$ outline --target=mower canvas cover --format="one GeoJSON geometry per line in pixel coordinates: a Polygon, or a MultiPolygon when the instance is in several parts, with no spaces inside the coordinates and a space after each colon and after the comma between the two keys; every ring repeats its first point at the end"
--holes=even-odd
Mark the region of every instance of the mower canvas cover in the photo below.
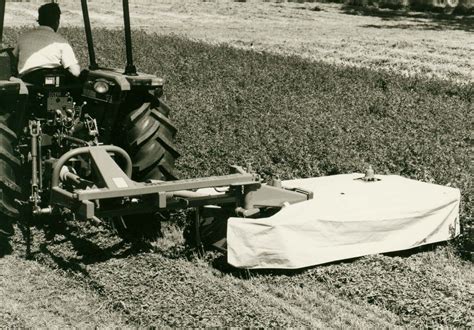
{"type": "Polygon", "coordinates": [[[378,181],[366,182],[360,179],[364,174],[344,174],[332,176],[284,181],[282,186],[290,188],[297,187],[314,192],[314,199],[287,206],[271,217],[256,219],[229,218],[227,229],[227,240],[228,262],[235,267],[252,269],[263,268],[292,269],[305,267],[372,254],[410,249],[423,245],[448,240],[460,234],[459,216],[460,191],[454,188],[421,182],[393,175],[377,175],[378,181]]]}

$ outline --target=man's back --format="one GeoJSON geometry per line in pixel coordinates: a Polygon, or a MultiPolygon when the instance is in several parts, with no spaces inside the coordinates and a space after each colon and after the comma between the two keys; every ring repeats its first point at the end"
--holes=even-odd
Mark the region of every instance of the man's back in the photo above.
{"type": "Polygon", "coordinates": [[[40,68],[51,68],[62,67],[67,68],[74,64],[77,64],[77,60],[71,47],[67,41],[50,27],[46,26],[39,26],[39,27],[24,34],[19,38],[14,53],[18,60],[18,71],[20,76],[40,68]]]}
{"type": "Polygon", "coordinates": [[[59,29],[61,12],[58,3],[48,3],[41,6],[38,10],[38,22],[40,26],[36,29],[26,33],[19,38],[17,45],[14,50],[14,55],[18,61],[18,72],[20,77],[24,78],[25,75],[37,70],[42,69],[61,67],[68,70],[73,76],[79,76],[80,72],[80,67],[72,49],[68,42],[56,32],[59,29]]]}

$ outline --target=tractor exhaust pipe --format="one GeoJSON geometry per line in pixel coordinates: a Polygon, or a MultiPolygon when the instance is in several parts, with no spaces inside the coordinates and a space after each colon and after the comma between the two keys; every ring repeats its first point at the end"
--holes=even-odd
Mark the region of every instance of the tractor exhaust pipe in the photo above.
{"type": "Polygon", "coordinates": [[[126,52],[126,56],[127,62],[125,70],[125,75],[137,75],[136,68],[133,63],[132,44],[131,32],[130,21],[129,4],[128,0],[123,0],[123,10],[124,26],[125,34],[126,52]]]}
{"type": "MultiPolygon", "coordinates": [[[[90,21],[87,0],[81,0],[81,4],[83,15],[85,31],[88,48],[89,57],[90,63],[89,68],[92,70],[96,70],[99,68],[96,62],[95,52],[94,47],[90,21]]],[[[0,0],[0,1],[4,1],[5,0],[0,0]]]]}

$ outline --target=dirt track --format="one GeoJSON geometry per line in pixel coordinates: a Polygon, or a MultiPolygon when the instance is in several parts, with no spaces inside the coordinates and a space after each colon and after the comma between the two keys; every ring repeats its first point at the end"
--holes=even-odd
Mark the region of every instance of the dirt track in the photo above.
{"type": "MultiPolygon", "coordinates": [[[[332,63],[385,69],[408,74],[419,74],[462,81],[474,81],[474,68],[472,34],[474,27],[474,17],[451,17],[420,13],[407,13],[384,11],[363,11],[344,7],[338,4],[306,3],[279,3],[255,1],[246,3],[225,1],[209,2],[185,1],[153,1],[137,0],[131,4],[132,23],[134,28],[162,34],[176,34],[213,43],[228,43],[237,47],[288,54],[295,54],[312,59],[332,63]]],[[[97,2],[90,3],[92,25],[118,28],[122,25],[121,6],[117,1],[97,2]]],[[[31,25],[35,24],[37,4],[7,3],[6,26],[31,25]]],[[[82,25],[79,3],[65,2],[63,6],[63,25],[82,25]]]]}

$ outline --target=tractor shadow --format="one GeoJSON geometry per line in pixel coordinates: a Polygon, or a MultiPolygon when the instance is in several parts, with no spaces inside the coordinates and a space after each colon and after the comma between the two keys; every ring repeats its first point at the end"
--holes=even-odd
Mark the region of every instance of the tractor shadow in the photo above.
{"type": "Polygon", "coordinates": [[[100,263],[112,259],[121,259],[133,254],[137,253],[137,250],[122,241],[105,246],[96,242],[98,234],[94,233],[89,233],[85,234],[76,228],[69,226],[56,226],[53,228],[35,228],[36,232],[34,236],[40,236],[37,231],[41,231],[45,238],[41,239],[34,237],[38,242],[33,241],[34,249],[28,257],[29,258],[52,269],[59,269],[87,284],[87,286],[100,296],[105,296],[105,286],[91,274],[88,270],[89,265],[100,263]]]}
{"type": "Polygon", "coordinates": [[[111,259],[122,259],[134,254],[141,252],[142,247],[128,243],[118,238],[107,230],[92,227],[86,228],[82,225],[78,226],[74,224],[61,222],[54,223],[50,223],[34,226],[31,230],[31,234],[26,230],[21,228],[23,239],[26,246],[28,243],[28,234],[31,238],[31,251],[27,258],[35,260],[53,267],[69,272],[77,273],[87,277],[89,276],[86,266],[107,261],[111,259]]]}
{"type": "Polygon", "coordinates": [[[423,30],[443,31],[444,30],[456,30],[470,32],[474,32],[474,15],[459,15],[455,12],[450,14],[435,12],[417,12],[400,9],[382,9],[374,7],[370,7],[351,6],[347,5],[342,7],[341,11],[345,14],[350,15],[376,17],[381,18],[383,24],[370,24],[361,26],[366,28],[387,29],[423,30]],[[385,24],[388,23],[394,23],[399,22],[399,24],[385,24]]]}
{"type": "MultiPolygon", "coordinates": [[[[94,291],[100,296],[107,297],[107,289],[96,273],[101,266],[100,264],[112,260],[125,259],[145,253],[149,253],[151,249],[149,245],[137,243],[133,244],[122,239],[106,226],[87,225],[83,223],[59,222],[49,221],[30,227],[31,243],[31,252],[26,258],[34,261],[50,269],[64,271],[66,276],[74,278],[94,291]]],[[[15,253],[24,259],[28,232],[27,226],[18,226],[18,233],[15,238],[15,253]]],[[[163,249],[168,254],[167,258],[182,258],[182,253],[169,248],[163,249]]]]}
{"type": "Polygon", "coordinates": [[[98,264],[114,259],[124,259],[144,253],[158,253],[169,259],[190,258],[190,252],[184,245],[182,237],[182,229],[172,224],[163,225],[161,237],[153,242],[138,240],[133,242],[122,239],[111,225],[105,223],[98,225],[85,222],[69,221],[59,221],[44,219],[31,229],[30,234],[24,225],[20,228],[23,238],[16,243],[24,245],[27,251],[28,237],[31,237],[31,252],[26,258],[37,260],[54,267],[67,271],[79,273],[88,277],[87,266],[98,264]]]}

